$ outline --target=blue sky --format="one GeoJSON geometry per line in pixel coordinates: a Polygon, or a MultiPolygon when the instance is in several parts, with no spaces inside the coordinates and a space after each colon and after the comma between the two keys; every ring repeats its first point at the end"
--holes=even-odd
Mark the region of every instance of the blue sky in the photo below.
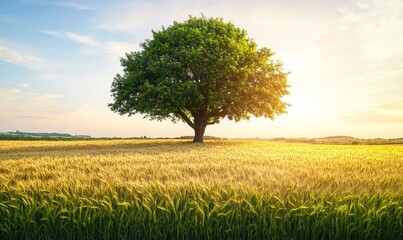
{"type": "Polygon", "coordinates": [[[283,61],[285,70],[293,72],[289,76],[291,94],[284,99],[292,105],[286,115],[279,116],[273,121],[266,119],[254,119],[237,123],[225,121],[218,125],[208,127],[205,134],[226,137],[317,137],[331,135],[349,135],[365,138],[385,137],[390,138],[403,136],[403,4],[401,0],[389,0],[287,1],[181,1],[177,0],[143,1],[79,1],[12,0],[0,2],[0,131],[67,132],[74,134],[89,134],[93,136],[170,136],[193,135],[192,129],[183,123],[150,121],[139,116],[125,117],[111,112],[106,105],[111,101],[110,86],[114,76],[122,71],[118,60],[127,52],[140,50],[139,43],[150,37],[152,29],[156,30],[169,25],[175,20],[183,21],[190,15],[198,16],[202,13],[208,17],[221,17],[248,31],[249,36],[255,39],[259,46],[269,47],[276,53],[275,58],[283,61]]]}

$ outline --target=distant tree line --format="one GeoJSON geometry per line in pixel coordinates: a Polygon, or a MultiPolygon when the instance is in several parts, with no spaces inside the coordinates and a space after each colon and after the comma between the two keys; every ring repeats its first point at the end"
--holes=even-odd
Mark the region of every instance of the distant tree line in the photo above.
{"type": "Polygon", "coordinates": [[[66,133],[35,133],[25,132],[21,132],[17,130],[16,132],[9,132],[7,133],[12,134],[26,136],[33,136],[50,137],[73,137],[73,135],[66,133]]]}
{"type": "Polygon", "coordinates": [[[82,139],[88,139],[92,137],[88,135],[73,135],[66,133],[39,133],[23,132],[16,130],[18,131],[12,132],[0,133],[0,140],[47,140],[47,139],[51,140],[55,140],[82,139]]]}

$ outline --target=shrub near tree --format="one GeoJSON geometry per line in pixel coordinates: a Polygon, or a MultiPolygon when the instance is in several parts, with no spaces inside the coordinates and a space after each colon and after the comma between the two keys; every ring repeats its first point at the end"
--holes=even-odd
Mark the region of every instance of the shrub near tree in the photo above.
{"type": "Polygon", "coordinates": [[[132,115],[139,113],[151,119],[161,120],[169,119],[175,122],[179,120],[186,122],[195,132],[193,142],[202,142],[206,126],[219,123],[224,118],[237,121],[244,119],[248,119],[252,116],[274,119],[275,115],[285,113],[287,104],[281,98],[288,93],[287,73],[283,71],[281,62],[272,60],[273,52],[268,48],[258,48],[254,40],[248,37],[246,31],[236,27],[230,22],[225,22],[221,19],[201,17],[191,17],[183,23],[175,22],[170,26],[159,31],[152,31],[152,39],[148,39],[140,45],[142,50],[129,53],[121,60],[123,75],[117,74],[112,84],[111,93],[114,101],[108,105],[115,113],[132,115]]]}

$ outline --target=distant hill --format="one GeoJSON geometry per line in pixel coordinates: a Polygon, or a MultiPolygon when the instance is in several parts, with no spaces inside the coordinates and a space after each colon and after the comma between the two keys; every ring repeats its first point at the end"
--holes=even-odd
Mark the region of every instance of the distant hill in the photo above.
{"type": "Polygon", "coordinates": [[[324,139],[357,139],[351,136],[328,136],[326,137],[321,138],[324,139]]]}
{"type": "Polygon", "coordinates": [[[0,132],[0,140],[36,140],[47,139],[51,140],[66,139],[84,139],[91,138],[91,136],[87,135],[73,135],[66,133],[41,133],[23,132],[16,130],[18,131],[12,132],[0,132]]]}
{"type": "Polygon", "coordinates": [[[319,144],[338,144],[359,145],[372,145],[395,144],[403,144],[403,138],[385,139],[380,138],[370,139],[362,139],[349,136],[326,136],[328,137],[314,138],[279,138],[269,139],[273,141],[290,142],[308,143],[319,144]]]}

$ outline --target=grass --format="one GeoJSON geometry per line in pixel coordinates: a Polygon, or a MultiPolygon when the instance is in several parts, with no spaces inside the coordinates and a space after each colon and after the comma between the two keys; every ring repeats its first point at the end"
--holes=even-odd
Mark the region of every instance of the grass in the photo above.
{"type": "Polygon", "coordinates": [[[403,145],[370,146],[366,145],[314,145],[299,143],[236,140],[208,141],[204,144],[190,144],[182,140],[103,140],[55,142],[43,141],[0,141],[0,239],[231,239],[403,239],[403,145]]]}

